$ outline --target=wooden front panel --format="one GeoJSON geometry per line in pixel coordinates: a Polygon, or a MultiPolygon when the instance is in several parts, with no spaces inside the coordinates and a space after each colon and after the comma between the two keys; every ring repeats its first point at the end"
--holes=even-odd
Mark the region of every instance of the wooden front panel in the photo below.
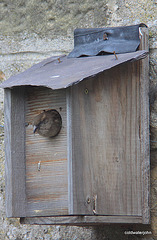
{"type": "Polygon", "coordinates": [[[41,87],[28,87],[26,91],[26,125],[28,125],[26,128],[26,189],[27,205],[26,216],[40,216],[61,215],[68,214],[68,187],[67,164],[67,131],[66,108],[66,101],[65,90],[56,90],[54,91],[50,89],[41,87]],[[60,114],[62,118],[62,128],[59,135],[53,138],[44,137],[33,133],[33,128],[32,124],[33,118],[44,110],[49,110],[51,109],[56,109],[60,114]],[[37,169],[40,163],[40,171],[37,169]]]}
{"type": "Polygon", "coordinates": [[[5,179],[6,183],[5,187],[5,191],[6,217],[26,217],[26,204],[25,199],[26,201],[25,188],[25,129],[24,125],[25,119],[25,115],[24,110],[25,112],[24,95],[24,87],[19,87],[21,88],[5,89],[5,100],[4,104],[5,110],[4,114],[5,118],[5,179]]]}
{"type": "Polygon", "coordinates": [[[70,213],[77,214],[122,215],[127,215],[142,216],[142,180],[141,176],[142,172],[140,150],[140,93],[139,62],[135,63],[127,63],[100,74],[92,78],[85,80],[71,88],[71,112],[72,132],[70,136],[72,140],[72,147],[69,151],[70,155],[71,165],[69,164],[71,168],[71,193],[70,198],[72,207],[70,213]]]}

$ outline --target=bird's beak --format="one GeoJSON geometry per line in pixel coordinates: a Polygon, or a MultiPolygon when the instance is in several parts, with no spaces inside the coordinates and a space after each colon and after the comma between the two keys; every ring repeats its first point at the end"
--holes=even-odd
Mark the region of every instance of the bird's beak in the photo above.
{"type": "Polygon", "coordinates": [[[35,126],[34,125],[33,130],[34,135],[37,129],[37,126],[35,126]]]}

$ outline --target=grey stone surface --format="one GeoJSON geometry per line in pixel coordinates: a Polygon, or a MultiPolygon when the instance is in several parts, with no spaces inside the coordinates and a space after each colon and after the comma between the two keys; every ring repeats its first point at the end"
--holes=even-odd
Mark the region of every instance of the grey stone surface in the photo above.
{"type": "Polygon", "coordinates": [[[105,24],[107,19],[106,10],[106,2],[102,0],[97,1],[83,0],[78,1],[76,0],[66,0],[68,1],[60,0],[45,0],[47,1],[39,0],[40,1],[32,0],[26,0],[28,1],[20,0],[9,1],[3,0],[0,3],[0,22],[1,32],[6,35],[14,35],[21,32],[26,31],[30,33],[34,33],[38,34],[42,37],[44,36],[48,36],[52,39],[56,38],[56,36],[63,36],[68,35],[73,32],[73,29],[77,27],[82,27],[92,25],[100,25],[105,24]]]}
{"type": "MultiPolygon", "coordinates": [[[[0,70],[4,73],[6,78],[25,70],[32,65],[50,56],[55,55],[66,54],[73,49],[73,30],[76,28],[131,25],[143,22],[148,25],[149,29],[150,45],[150,61],[151,113],[150,117],[151,135],[151,220],[151,225],[109,225],[90,227],[76,227],[54,226],[41,226],[19,225],[19,219],[7,219],[5,215],[5,191],[4,150],[4,130],[3,101],[3,90],[0,90],[0,240],[9,240],[7,239],[20,240],[25,239],[32,240],[36,239],[51,240],[67,239],[72,240],[78,239],[85,240],[127,240],[148,239],[150,240],[157,239],[157,144],[157,107],[157,96],[156,92],[157,80],[157,0],[136,0],[138,1],[129,0],[69,0],[0,0],[0,70]],[[151,235],[142,235],[125,234],[126,231],[152,231],[151,235]]],[[[5,79],[0,77],[0,82],[5,79]]]]}

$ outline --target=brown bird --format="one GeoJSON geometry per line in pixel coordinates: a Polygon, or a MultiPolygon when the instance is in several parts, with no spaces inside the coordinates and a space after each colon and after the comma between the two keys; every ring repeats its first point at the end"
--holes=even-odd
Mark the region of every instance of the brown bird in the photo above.
{"type": "Polygon", "coordinates": [[[41,113],[35,117],[33,123],[34,129],[33,133],[37,133],[45,137],[54,137],[59,134],[60,131],[62,126],[62,120],[61,116],[57,110],[53,109],[51,110],[45,111],[45,110],[41,113]]]}

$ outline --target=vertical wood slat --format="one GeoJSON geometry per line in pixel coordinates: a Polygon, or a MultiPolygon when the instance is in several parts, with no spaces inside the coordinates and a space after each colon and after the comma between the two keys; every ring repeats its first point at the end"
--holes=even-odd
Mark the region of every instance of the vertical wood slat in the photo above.
{"type": "Polygon", "coordinates": [[[24,92],[24,88],[20,87],[20,88],[9,89],[5,89],[5,99],[4,104],[5,110],[4,114],[5,118],[5,167],[6,189],[6,213],[7,217],[20,217],[25,216],[26,197],[25,188],[25,115],[24,92]]]}
{"type": "Polygon", "coordinates": [[[53,91],[52,89],[41,87],[26,87],[26,122],[28,123],[26,129],[26,185],[27,203],[27,207],[26,212],[27,216],[39,216],[62,215],[68,215],[68,187],[67,164],[67,129],[66,106],[66,95],[64,89],[58,90],[53,91]],[[44,110],[49,110],[51,109],[56,109],[60,114],[62,118],[62,126],[61,130],[57,136],[51,138],[42,136],[36,133],[35,135],[33,132],[33,127],[32,123],[35,116],[42,112],[44,110]],[[40,171],[38,171],[38,164],[40,161],[40,171]]]}
{"type": "MultiPolygon", "coordinates": [[[[143,199],[142,197],[142,212],[143,222],[144,224],[148,224],[150,220],[149,196],[150,190],[150,159],[149,138],[149,56],[146,57],[146,58],[140,61],[140,87],[141,93],[140,91],[141,107],[141,148],[142,168],[142,175],[141,175],[143,199]]],[[[149,34],[148,28],[140,28],[140,32],[141,42],[139,49],[140,50],[145,50],[149,51],[149,46],[148,42],[149,34]]]]}
{"type": "Polygon", "coordinates": [[[73,127],[72,122],[72,102],[71,93],[72,89],[70,86],[67,90],[66,88],[66,96],[67,114],[67,148],[68,166],[68,214],[73,214],[73,176],[72,161],[72,141],[73,143],[72,135],[72,131],[73,127]]]}
{"type": "Polygon", "coordinates": [[[122,66],[115,68],[96,76],[92,79],[88,79],[77,85],[73,86],[72,91],[72,131],[72,172],[73,182],[72,186],[73,202],[73,214],[93,214],[93,197],[97,194],[97,214],[104,215],[141,215],[141,201],[140,160],[139,117],[139,75],[138,62],[134,63],[128,63],[122,66]],[[89,196],[91,201],[90,204],[85,203],[89,196]],[[87,89],[87,95],[85,92],[87,89]]]}

